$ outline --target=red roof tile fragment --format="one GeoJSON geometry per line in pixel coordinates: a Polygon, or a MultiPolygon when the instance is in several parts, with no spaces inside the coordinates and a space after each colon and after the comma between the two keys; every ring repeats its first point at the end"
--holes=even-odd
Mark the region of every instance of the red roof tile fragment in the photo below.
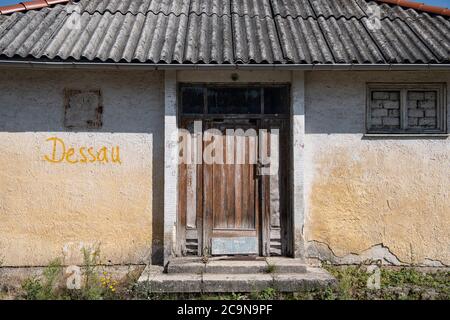
{"type": "Polygon", "coordinates": [[[376,0],[376,1],[390,4],[402,6],[403,7],[415,9],[415,10],[427,12],[441,15],[450,16],[450,9],[442,7],[436,6],[427,5],[423,3],[415,2],[404,0],[376,0]]]}
{"type": "Polygon", "coordinates": [[[64,4],[69,2],[69,0],[36,0],[32,1],[22,2],[14,5],[2,6],[0,8],[0,14],[9,14],[11,13],[25,11],[39,9],[51,6],[57,4],[64,4]]]}

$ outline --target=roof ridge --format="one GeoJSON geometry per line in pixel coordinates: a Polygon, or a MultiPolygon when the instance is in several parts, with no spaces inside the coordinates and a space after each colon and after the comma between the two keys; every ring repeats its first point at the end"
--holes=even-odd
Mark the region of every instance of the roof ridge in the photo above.
{"type": "Polygon", "coordinates": [[[383,3],[391,4],[414,9],[420,11],[437,14],[440,15],[450,16],[450,9],[444,7],[428,5],[424,3],[416,2],[405,0],[375,0],[375,1],[383,3]]]}
{"type": "MultiPolygon", "coordinates": [[[[8,14],[12,13],[45,8],[58,4],[65,4],[72,3],[74,0],[31,0],[33,1],[21,2],[17,4],[4,6],[0,6],[0,14],[8,14]]],[[[410,8],[420,11],[425,12],[437,14],[439,15],[450,16],[450,9],[444,7],[427,5],[428,4],[406,0],[374,0],[377,2],[401,6],[403,7],[410,8]]]]}

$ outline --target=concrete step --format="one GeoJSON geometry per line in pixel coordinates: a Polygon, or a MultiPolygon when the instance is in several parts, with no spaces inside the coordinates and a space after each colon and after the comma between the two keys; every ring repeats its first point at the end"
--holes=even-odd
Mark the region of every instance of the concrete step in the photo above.
{"type": "Polygon", "coordinates": [[[181,258],[175,258],[170,260],[167,266],[167,274],[180,274],[184,273],[191,274],[199,274],[204,273],[206,268],[206,264],[202,260],[198,258],[181,258]]]}
{"type": "Polygon", "coordinates": [[[303,260],[283,257],[266,257],[266,263],[268,264],[269,268],[273,270],[273,273],[303,273],[307,272],[307,266],[303,260]]]}
{"type": "Polygon", "coordinates": [[[275,257],[256,259],[238,259],[216,258],[212,258],[205,262],[198,258],[175,258],[170,261],[167,267],[167,272],[170,274],[181,274],[179,273],[196,274],[206,273],[209,274],[245,274],[268,273],[305,273],[307,270],[307,266],[302,260],[289,258],[275,257]]]}
{"type": "Polygon", "coordinates": [[[336,279],[323,269],[319,268],[312,268],[308,267],[306,272],[302,273],[272,273],[236,274],[202,273],[198,274],[186,273],[172,274],[163,272],[162,268],[156,268],[152,266],[148,266],[144,271],[138,281],[140,284],[145,286],[148,292],[159,293],[239,293],[259,292],[269,288],[273,288],[279,292],[299,292],[316,289],[322,289],[336,284],[336,279]]]}

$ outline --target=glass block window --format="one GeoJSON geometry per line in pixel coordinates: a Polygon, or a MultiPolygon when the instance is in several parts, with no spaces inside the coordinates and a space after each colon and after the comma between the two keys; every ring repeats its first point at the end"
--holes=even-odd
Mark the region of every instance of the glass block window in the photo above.
{"type": "Polygon", "coordinates": [[[383,130],[383,129],[392,130],[397,130],[401,128],[400,105],[400,91],[373,91],[371,94],[370,108],[371,116],[371,128],[383,130]]]}
{"type": "Polygon", "coordinates": [[[407,94],[407,105],[408,127],[412,128],[421,129],[428,129],[426,128],[436,129],[438,126],[437,112],[438,106],[437,102],[438,96],[438,92],[434,91],[409,91],[407,94]]]}
{"type": "Polygon", "coordinates": [[[446,133],[446,122],[445,85],[441,84],[369,84],[368,88],[367,109],[367,123],[366,125],[368,133],[417,133],[446,133]]]}

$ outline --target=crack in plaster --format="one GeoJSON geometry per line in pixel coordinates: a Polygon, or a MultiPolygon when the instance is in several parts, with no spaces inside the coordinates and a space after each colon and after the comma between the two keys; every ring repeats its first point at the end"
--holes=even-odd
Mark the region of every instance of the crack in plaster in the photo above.
{"type": "MultiPolygon", "coordinates": [[[[316,240],[308,241],[306,250],[307,250],[307,258],[315,258],[321,261],[328,261],[337,264],[359,264],[368,261],[381,260],[382,264],[401,266],[414,265],[412,264],[406,263],[400,260],[396,254],[389,249],[390,248],[382,243],[376,244],[363,251],[359,254],[352,252],[343,256],[336,255],[331,247],[326,243],[316,240]]],[[[419,266],[436,267],[449,267],[441,261],[434,259],[426,258],[420,263],[415,265],[419,266]]]]}

